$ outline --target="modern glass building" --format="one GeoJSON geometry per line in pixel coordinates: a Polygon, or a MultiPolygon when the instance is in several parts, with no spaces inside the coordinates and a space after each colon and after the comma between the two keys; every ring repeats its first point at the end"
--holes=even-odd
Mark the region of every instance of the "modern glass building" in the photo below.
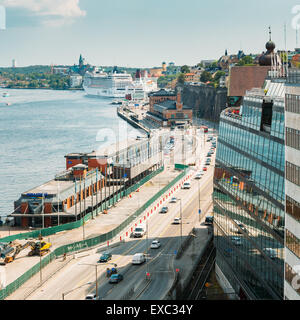
{"type": "Polygon", "coordinates": [[[217,251],[216,262],[216,274],[225,291],[236,294],[241,299],[252,299],[257,300],[266,299],[279,300],[284,298],[284,238],[285,216],[285,159],[284,152],[285,146],[284,99],[285,85],[284,81],[275,81],[267,78],[262,89],[254,89],[246,93],[241,107],[225,109],[222,113],[220,119],[218,144],[214,180],[214,240],[217,251]]]}
{"type": "Polygon", "coordinates": [[[300,70],[290,69],[287,79],[285,108],[286,144],[285,152],[286,156],[286,179],[285,183],[286,189],[286,228],[285,232],[286,236],[285,241],[286,248],[285,253],[285,299],[294,300],[300,300],[300,70]]]}

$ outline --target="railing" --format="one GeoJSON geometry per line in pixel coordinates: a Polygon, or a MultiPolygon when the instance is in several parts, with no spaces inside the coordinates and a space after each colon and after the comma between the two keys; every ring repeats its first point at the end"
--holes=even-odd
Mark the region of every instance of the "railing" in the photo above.
{"type": "MultiPolygon", "coordinates": [[[[189,169],[187,168],[161,190],[150,199],[141,207],[133,214],[129,217],[117,227],[111,231],[93,238],[64,245],[56,249],[44,258],[41,260],[41,266],[39,262],[21,276],[11,283],[4,289],[0,291],[0,300],[4,299],[15,291],[23,284],[33,276],[37,273],[45,266],[58,256],[60,256],[66,253],[77,251],[85,248],[89,248],[100,244],[112,239],[122,231],[126,227],[132,223],[135,219],[158,199],[175,184],[184,177],[187,173],[189,169]]],[[[143,179],[138,183],[125,191],[125,196],[136,190],[143,184],[152,178],[156,173],[163,171],[163,167],[157,171],[151,174],[143,179]]],[[[84,221],[88,220],[87,216],[84,217],[84,221]]],[[[96,211],[99,212],[99,207],[96,211]]],[[[38,236],[40,231],[37,231],[38,236]]],[[[91,212],[89,215],[91,216],[91,212]]]]}

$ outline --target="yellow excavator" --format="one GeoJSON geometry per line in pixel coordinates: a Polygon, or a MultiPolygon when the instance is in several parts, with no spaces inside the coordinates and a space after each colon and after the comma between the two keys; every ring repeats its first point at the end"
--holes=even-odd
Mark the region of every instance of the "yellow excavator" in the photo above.
{"type": "Polygon", "coordinates": [[[0,244],[0,264],[6,264],[11,262],[14,261],[18,254],[23,250],[29,247],[30,245],[31,249],[31,250],[28,254],[28,256],[40,255],[42,256],[48,253],[52,244],[44,241],[40,241],[36,242],[32,241],[29,241],[24,244],[23,245],[17,242],[12,242],[8,244],[4,243],[0,244]]]}
{"type": "Polygon", "coordinates": [[[28,256],[36,256],[34,255],[42,256],[50,252],[50,248],[52,244],[44,241],[39,241],[37,242],[30,242],[31,247],[31,251],[28,254],[28,256]]]}

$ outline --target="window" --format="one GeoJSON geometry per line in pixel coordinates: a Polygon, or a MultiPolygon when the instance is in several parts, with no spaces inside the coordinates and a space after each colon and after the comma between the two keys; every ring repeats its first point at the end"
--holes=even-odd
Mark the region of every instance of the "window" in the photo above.
{"type": "Polygon", "coordinates": [[[293,234],[288,230],[286,228],[286,247],[290,250],[299,258],[300,258],[300,239],[299,239],[293,234]]]}
{"type": "Polygon", "coordinates": [[[291,147],[295,149],[300,150],[300,131],[295,129],[290,128],[286,128],[286,142],[287,146],[291,147]]]}
{"type": "Polygon", "coordinates": [[[297,166],[287,161],[286,164],[286,179],[295,184],[299,186],[300,186],[300,167],[297,166]]]}
{"type": "Polygon", "coordinates": [[[292,216],[292,217],[298,221],[300,221],[300,203],[299,203],[293,199],[288,196],[286,196],[286,212],[292,216]]]}
{"type": "MultiPolygon", "coordinates": [[[[288,281],[294,288],[293,283],[295,280],[295,276],[296,278],[297,274],[289,264],[285,263],[285,277],[286,281],[288,281]]],[[[294,290],[300,294],[300,288],[296,289],[294,290]]]]}
{"type": "Polygon", "coordinates": [[[261,131],[266,131],[264,132],[270,133],[271,132],[272,116],[273,103],[272,100],[268,101],[267,99],[263,101],[262,108],[262,112],[261,127],[261,131]]]}

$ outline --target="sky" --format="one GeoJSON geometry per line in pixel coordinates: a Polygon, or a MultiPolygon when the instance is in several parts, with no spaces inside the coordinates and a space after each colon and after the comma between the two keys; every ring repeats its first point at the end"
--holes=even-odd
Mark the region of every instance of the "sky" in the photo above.
{"type": "MultiPolygon", "coordinates": [[[[269,38],[268,29],[270,24],[272,31],[272,40],[276,43],[277,49],[285,49],[284,25],[286,24],[287,49],[293,50],[296,46],[296,28],[300,26],[300,1],[289,0],[144,0],[0,0],[0,66],[10,66],[15,58],[18,66],[39,65],[71,65],[77,62],[80,54],[92,65],[102,66],[115,65],[129,67],[147,67],[160,66],[163,61],[173,62],[177,65],[195,65],[204,59],[218,59],[227,50],[230,55],[241,49],[246,53],[261,53],[265,48],[265,44],[269,38]],[[4,20],[3,11],[6,17],[5,29],[1,29],[4,20]]],[[[299,31],[299,47],[300,45],[300,29],[299,31]]]]}

